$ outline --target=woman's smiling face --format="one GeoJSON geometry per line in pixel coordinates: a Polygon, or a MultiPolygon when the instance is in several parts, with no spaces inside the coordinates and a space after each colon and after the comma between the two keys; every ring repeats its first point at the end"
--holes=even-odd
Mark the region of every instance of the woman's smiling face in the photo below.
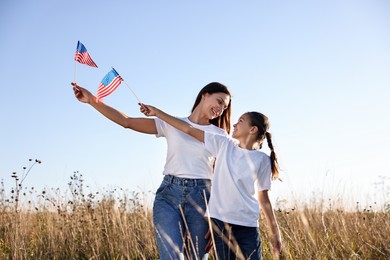
{"type": "Polygon", "coordinates": [[[213,119],[222,115],[223,111],[228,107],[230,100],[230,96],[227,94],[220,92],[217,93],[209,94],[208,93],[204,94],[203,99],[204,102],[203,111],[207,116],[209,119],[213,119]]]}

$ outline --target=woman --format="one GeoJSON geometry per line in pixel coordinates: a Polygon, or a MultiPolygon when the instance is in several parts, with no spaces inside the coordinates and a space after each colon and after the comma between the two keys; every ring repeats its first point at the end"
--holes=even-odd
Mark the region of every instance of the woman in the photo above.
{"type": "Polygon", "coordinates": [[[278,254],[281,249],[281,241],[280,232],[267,191],[271,188],[271,179],[277,179],[279,173],[277,157],[273,147],[271,135],[268,131],[269,127],[269,118],[258,112],[248,112],[242,115],[234,126],[233,139],[213,133],[206,132],[191,125],[175,118],[152,106],[141,104],[140,110],[147,116],[156,116],[199,141],[205,144],[205,149],[209,151],[216,156],[216,162],[208,214],[212,219],[215,226],[214,231],[217,259],[245,259],[258,260],[262,259],[259,225],[260,204],[272,232],[273,253],[278,254]],[[270,157],[259,150],[266,138],[271,152],[270,157]]]}
{"type": "MultiPolygon", "coordinates": [[[[153,220],[160,259],[179,259],[184,253],[184,246],[188,245],[186,252],[188,258],[201,258],[206,254],[205,250],[207,242],[204,238],[209,228],[203,214],[206,208],[205,204],[209,198],[214,161],[214,157],[205,149],[202,143],[194,139],[159,119],[141,118],[130,117],[100,101],[96,102],[96,97],[76,83],[72,83],[75,96],[79,101],[89,104],[106,117],[121,126],[146,134],[153,134],[159,137],[165,137],[167,141],[167,157],[163,173],[164,177],[162,182],[156,193],[153,209],[153,220]],[[189,242],[184,238],[188,237],[189,242]]],[[[230,132],[231,95],[226,86],[217,82],[212,82],[202,88],[196,99],[190,115],[182,120],[202,130],[219,134],[226,135],[230,132]]]]}

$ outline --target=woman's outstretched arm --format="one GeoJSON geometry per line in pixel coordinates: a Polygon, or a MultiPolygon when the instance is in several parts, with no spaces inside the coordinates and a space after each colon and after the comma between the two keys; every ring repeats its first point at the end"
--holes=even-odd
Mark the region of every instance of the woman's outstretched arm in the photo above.
{"type": "Polygon", "coordinates": [[[155,116],[176,128],[189,135],[204,143],[204,131],[194,127],[190,124],[174,117],[153,106],[142,104],[140,104],[140,111],[146,115],[147,116],[155,116]]]}
{"type": "Polygon", "coordinates": [[[86,89],[78,85],[78,84],[74,82],[70,84],[73,86],[73,90],[76,97],[80,102],[86,103],[90,105],[107,118],[116,123],[122,126],[122,127],[131,129],[135,131],[147,134],[157,134],[157,129],[155,123],[153,119],[145,118],[134,118],[130,117],[123,113],[107,105],[101,101],[97,102],[96,97],[90,92],[86,89]]]}

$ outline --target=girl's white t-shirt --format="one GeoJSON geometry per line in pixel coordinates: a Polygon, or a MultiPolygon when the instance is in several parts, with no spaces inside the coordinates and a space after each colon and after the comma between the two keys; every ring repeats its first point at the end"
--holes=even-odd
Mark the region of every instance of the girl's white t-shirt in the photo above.
{"type": "Polygon", "coordinates": [[[209,216],[228,223],[251,227],[258,227],[258,218],[260,213],[260,209],[258,199],[258,191],[271,189],[271,166],[270,157],[266,154],[258,150],[241,149],[234,140],[226,136],[205,132],[205,147],[212,155],[216,156],[216,160],[210,198],[208,206],[209,210],[209,216]]]}
{"type": "MultiPolygon", "coordinates": [[[[163,173],[165,175],[172,175],[177,177],[193,179],[212,179],[213,165],[216,158],[210,152],[205,149],[204,143],[201,142],[185,133],[173,127],[164,121],[156,117],[155,120],[157,131],[156,137],[165,137],[167,141],[167,155],[163,173]]],[[[226,131],[214,125],[201,125],[193,123],[187,118],[178,118],[204,131],[216,133],[227,136],[226,131]]]]}

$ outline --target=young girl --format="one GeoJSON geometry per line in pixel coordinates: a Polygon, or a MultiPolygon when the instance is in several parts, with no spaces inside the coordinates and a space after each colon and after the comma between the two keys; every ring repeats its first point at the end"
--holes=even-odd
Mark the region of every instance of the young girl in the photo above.
{"type": "Polygon", "coordinates": [[[259,202],[272,232],[272,239],[274,254],[281,251],[281,241],[279,228],[268,195],[268,191],[271,186],[271,179],[278,178],[278,165],[271,138],[271,134],[267,131],[269,127],[268,117],[258,112],[248,112],[242,115],[234,126],[233,137],[236,141],[228,137],[201,130],[179,119],[175,118],[152,106],[141,104],[141,112],[148,116],[156,116],[178,129],[204,143],[206,149],[216,156],[216,161],[208,213],[217,228],[213,229],[217,254],[219,259],[261,259],[261,245],[258,221],[260,211],[259,202]],[[265,138],[271,151],[270,157],[259,150],[265,138]]]}
{"type": "MultiPolygon", "coordinates": [[[[162,182],[156,193],[153,208],[153,220],[160,259],[179,259],[186,253],[188,258],[201,259],[206,253],[205,249],[207,242],[204,238],[208,230],[208,223],[198,209],[206,210],[206,202],[209,198],[214,158],[211,153],[204,149],[203,144],[159,119],[129,117],[123,113],[101,102],[97,102],[95,97],[87,90],[72,82],[75,96],[78,100],[88,104],[109,119],[123,127],[147,134],[153,134],[159,137],[165,137],[167,141],[167,153],[166,162],[163,173],[164,177],[162,182]],[[190,238],[189,243],[184,243],[186,235],[190,238]],[[184,251],[185,244],[190,245],[184,251]]],[[[225,135],[230,131],[231,96],[226,86],[217,82],[212,82],[204,87],[198,94],[190,115],[182,120],[203,130],[225,135]]]]}

